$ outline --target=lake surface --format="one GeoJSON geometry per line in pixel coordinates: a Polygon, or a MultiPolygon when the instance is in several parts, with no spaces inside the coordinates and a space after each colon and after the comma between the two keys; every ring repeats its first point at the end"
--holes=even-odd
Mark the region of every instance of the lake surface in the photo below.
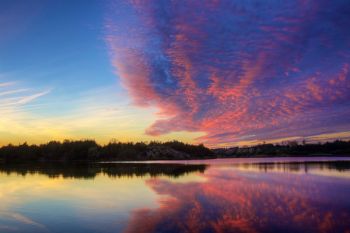
{"type": "Polygon", "coordinates": [[[98,232],[133,232],[137,233],[150,232],[275,232],[350,232],[350,158],[282,158],[266,159],[224,159],[196,161],[170,161],[139,163],[106,163],[83,165],[12,166],[0,164],[0,233],[14,232],[29,233],[54,232],[83,233],[98,232]]]}

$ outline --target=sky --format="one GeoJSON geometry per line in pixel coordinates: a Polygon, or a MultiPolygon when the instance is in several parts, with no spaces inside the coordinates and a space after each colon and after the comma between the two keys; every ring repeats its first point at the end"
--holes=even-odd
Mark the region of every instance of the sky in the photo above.
{"type": "Polygon", "coordinates": [[[210,147],[242,145],[293,140],[320,141],[350,138],[350,3],[346,0],[324,0],[246,1],[216,0],[209,1],[114,0],[63,1],[45,0],[0,0],[0,145],[11,143],[44,143],[51,140],[76,139],[94,139],[103,144],[112,139],[123,141],[158,141],[179,140],[191,143],[203,143],[210,147]]]}

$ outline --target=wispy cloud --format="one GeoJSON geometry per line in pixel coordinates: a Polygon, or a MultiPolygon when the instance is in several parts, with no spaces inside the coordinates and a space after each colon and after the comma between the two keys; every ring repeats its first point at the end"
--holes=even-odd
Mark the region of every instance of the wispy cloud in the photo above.
{"type": "Polygon", "coordinates": [[[25,105],[30,103],[41,97],[45,96],[51,92],[51,89],[43,91],[37,92],[31,89],[27,88],[16,88],[18,87],[12,85],[14,85],[14,83],[7,83],[7,85],[3,85],[4,87],[7,86],[6,87],[10,86],[12,88],[2,91],[0,89],[0,110],[5,108],[9,108],[14,109],[17,107],[25,105]]]}
{"type": "Polygon", "coordinates": [[[350,32],[348,28],[350,5],[342,0],[309,2],[291,0],[280,2],[269,2],[265,4],[255,4],[251,2],[225,0],[200,2],[196,1],[179,2],[139,1],[117,1],[108,14],[106,25],[106,40],[109,46],[113,64],[120,79],[137,106],[159,108],[161,117],[145,130],[148,135],[158,136],[179,131],[204,132],[206,135],[197,139],[209,145],[215,145],[225,143],[237,143],[247,135],[255,135],[249,139],[257,141],[282,138],[305,137],[313,135],[350,130],[350,109],[348,105],[350,98],[350,32]]]}
{"type": "Polygon", "coordinates": [[[19,89],[15,90],[5,91],[1,92],[0,90],[0,97],[3,96],[15,94],[24,92],[30,90],[28,89],[19,89]]]}
{"type": "MultiPolygon", "coordinates": [[[[5,99],[0,98],[0,145],[11,143],[20,143],[24,142],[33,143],[40,143],[52,140],[75,139],[89,138],[95,139],[100,143],[108,143],[112,138],[116,138],[121,141],[149,141],[153,139],[149,136],[144,134],[144,128],[154,120],[154,115],[153,111],[140,109],[130,106],[129,100],[123,99],[114,93],[114,88],[108,87],[92,90],[80,93],[79,97],[73,99],[67,96],[44,98],[45,91],[38,93],[34,93],[30,95],[21,93],[20,96],[9,96],[5,99]],[[139,120],[142,114],[142,121],[139,120]]],[[[192,141],[194,137],[199,135],[172,134],[162,138],[165,140],[180,139],[187,142],[192,141]]]]}
{"type": "Polygon", "coordinates": [[[1,83],[0,81],[0,87],[4,87],[11,86],[15,84],[15,82],[3,82],[1,83]]]}
{"type": "Polygon", "coordinates": [[[18,102],[17,100],[17,104],[26,104],[31,102],[32,101],[33,101],[38,98],[48,94],[52,91],[51,90],[47,90],[42,92],[41,92],[31,95],[22,97],[18,102]]]}

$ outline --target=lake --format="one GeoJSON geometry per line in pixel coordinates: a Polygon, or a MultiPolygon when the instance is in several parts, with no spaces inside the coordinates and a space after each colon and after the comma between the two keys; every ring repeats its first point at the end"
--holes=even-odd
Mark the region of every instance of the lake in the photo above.
{"type": "Polygon", "coordinates": [[[86,233],[95,232],[128,232],[132,233],[155,232],[277,232],[350,232],[350,158],[261,158],[259,159],[223,159],[192,161],[167,161],[85,164],[68,165],[64,164],[28,165],[0,165],[0,233],[15,232],[27,233],[56,232],[86,233]]]}

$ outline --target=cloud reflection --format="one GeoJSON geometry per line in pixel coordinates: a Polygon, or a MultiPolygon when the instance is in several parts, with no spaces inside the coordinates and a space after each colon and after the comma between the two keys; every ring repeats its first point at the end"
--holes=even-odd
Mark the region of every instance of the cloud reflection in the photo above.
{"type": "Polygon", "coordinates": [[[230,169],[222,169],[216,168],[207,170],[205,176],[208,181],[199,183],[191,182],[184,184],[174,183],[170,181],[155,179],[149,179],[146,184],[162,197],[159,199],[160,207],[156,209],[143,208],[134,212],[125,232],[129,233],[138,232],[144,233],[149,232],[349,232],[350,224],[348,224],[350,204],[347,200],[349,192],[344,183],[333,181],[333,183],[320,179],[316,176],[306,176],[286,174],[258,174],[230,169]]]}

